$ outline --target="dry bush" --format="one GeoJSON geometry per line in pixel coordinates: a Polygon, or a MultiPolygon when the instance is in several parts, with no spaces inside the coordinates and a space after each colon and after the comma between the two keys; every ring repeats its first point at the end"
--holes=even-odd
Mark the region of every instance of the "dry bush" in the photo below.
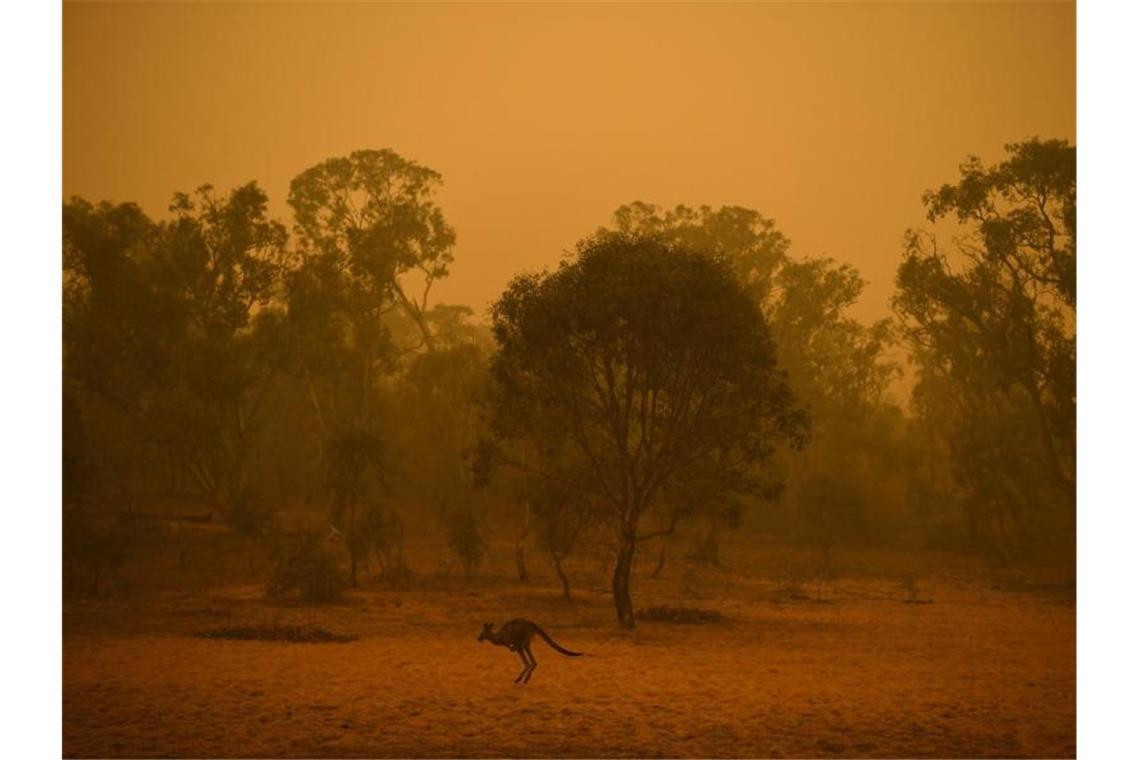
{"type": "Polygon", "coordinates": [[[294,547],[282,553],[276,562],[266,590],[273,596],[280,596],[296,591],[307,602],[329,602],[339,598],[348,584],[336,560],[313,534],[305,534],[294,547]]]}

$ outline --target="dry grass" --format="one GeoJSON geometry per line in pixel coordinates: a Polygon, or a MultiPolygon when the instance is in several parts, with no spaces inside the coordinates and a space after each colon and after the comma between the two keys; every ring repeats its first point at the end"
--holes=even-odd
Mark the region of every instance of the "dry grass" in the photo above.
{"type": "Polygon", "coordinates": [[[695,608],[666,606],[662,605],[648,608],[638,612],[636,619],[647,622],[660,622],[690,625],[713,624],[721,622],[722,617],[718,611],[695,608]]]}
{"type": "Polygon", "coordinates": [[[320,607],[270,603],[257,585],[125,599],[70,602],[65,606],[64,671],[64,752],[66,756],[279,757],[913,756],[1073,756],[1075,752],[1075,602],[1071,591],[1000,582],[975,567],[919,574],[918,594],[932,603],[914,605],[914,568],[896,576],[871,573],[852,558],[853,576],[825,584],[804,583],[804,593],[790,600],[781,590],[785,584],[758,561],[718,570],[671,566],[660,581],[638,576],[635,603],[717,608],[726,618],[716,625],[684,626],[645,622],[631,634],[615,629],[608,595],[581,588],[573,605],[561,602],[553,585],[523,587],[496,576],[469,583],[454,578],[403,590],[371,588],[352,593],[343,604],[320,607]],[[475,642],[481,624],[517,616],[536,618],[562,644],[590,656],[567,660],[536,642],[539,666],[528,686],[512,685],[522,663],[506,650],[475,642]],[[194,634],[223,624],[238,626],[316,626],[360,638],[330,646],[195,638],[194,634]]]}

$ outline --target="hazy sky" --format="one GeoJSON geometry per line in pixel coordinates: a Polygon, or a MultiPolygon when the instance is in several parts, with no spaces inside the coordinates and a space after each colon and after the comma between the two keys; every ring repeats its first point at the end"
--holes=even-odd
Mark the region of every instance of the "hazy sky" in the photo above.
{"type": "Polygon", "coordinates": [[[255,178],[269,191],[275,212],[284,219],[289,179],[313,163],[360,148],[390,148],[444,174],[441,204],[458,233],[456,263],[440,297],[484,309],[516,271],[549,265],[626,201],[750,206],[775,219],[799,255],[827,255],[857,265],[870,282],[860,316],[885,315],[904,229],[922,222],[921,190],[952,178],[967,152],[997,159],[1003,144],[1030,136],[1075,138],[1075,12],[1073,3],[959,4],[563,5],[115,4],[64,4],[64,194],[139,203],[153,216],[164,215],[172,192],[208,182],[223,190],[255,178]]]}

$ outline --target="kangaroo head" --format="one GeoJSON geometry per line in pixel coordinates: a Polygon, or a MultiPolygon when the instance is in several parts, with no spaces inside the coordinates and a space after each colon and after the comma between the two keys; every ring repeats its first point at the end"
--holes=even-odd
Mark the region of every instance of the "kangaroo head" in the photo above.
{"type": "Polygon", "coordinates": [[[479,634],[478,641],[482,642],[490,637],[493,632],[492,628],[492,623],[486,622],[483,626],[481,633],[479,634]]]}

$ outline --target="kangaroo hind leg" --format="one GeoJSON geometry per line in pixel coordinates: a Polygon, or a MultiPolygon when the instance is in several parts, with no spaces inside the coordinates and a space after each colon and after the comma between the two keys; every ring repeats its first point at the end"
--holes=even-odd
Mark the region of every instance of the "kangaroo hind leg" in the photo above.
{"type": "Polygon", "coordinates": [[[524,684],[528,683],[534,671],[537,667],[537,661],[528,643],[528,645],[523,649],[529,658],[530,662],[529,667],[523,680],[524,684]]]}
{"type": "Polygon", "coordinates": [[[529,671],[530,666],[530,662],[527,658],[523,650],[520,649],[515,651],[517,651],[524,664],[523,670],[520,673],[515,679],[514,683],[518,684],[529,671]]]}

